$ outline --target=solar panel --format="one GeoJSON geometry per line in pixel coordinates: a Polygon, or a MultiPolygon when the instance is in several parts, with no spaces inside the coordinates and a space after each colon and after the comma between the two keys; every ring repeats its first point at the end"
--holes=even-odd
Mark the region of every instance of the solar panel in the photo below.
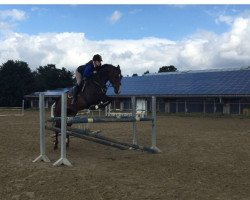
{"type": "MultiPolygon", "coordinates": [[[[170,73],[162,75],[152,75],[144,76],[128,77],[124,77],[122,81],[122,91],[120,96],[145,95],[162,95],[166,96],[170,95],[176,95],[174,96],[183,95],[193,96],[202,95],[250,95],[250,70],[248,69],[241,70],[235,71],[205,71],[183,73],[170,73]]],[[[109,88],[108,95],[115,95],[113,89],[109,88]]]]}

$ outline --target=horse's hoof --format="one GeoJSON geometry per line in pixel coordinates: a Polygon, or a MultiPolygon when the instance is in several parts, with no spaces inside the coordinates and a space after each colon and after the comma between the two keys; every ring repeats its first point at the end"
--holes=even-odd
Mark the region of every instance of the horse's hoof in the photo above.
{"type": "Polygon", "coordinates": [[[89,110],[95,110],[95,105],[91,105],[89,108],[89,110]]]}

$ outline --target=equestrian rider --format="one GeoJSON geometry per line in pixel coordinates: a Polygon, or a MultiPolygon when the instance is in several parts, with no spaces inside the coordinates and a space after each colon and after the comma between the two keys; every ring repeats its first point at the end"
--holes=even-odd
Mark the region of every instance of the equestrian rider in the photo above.
{"type": "Polygon", "coordinates": [[[102,58],[99,54],[95,54],[97,55],[94,55],[92,60],[91,60],[87,63],[84,65],[82,65],[77,68],[75,76],[76,76],[76,82],[77,82],[73,90],[73,104],[75,104],[77,100],[77,96],[80,91],[81,87],[81,84],[83,80],[90,79],[97,70],[101,67],[102,58]]]}

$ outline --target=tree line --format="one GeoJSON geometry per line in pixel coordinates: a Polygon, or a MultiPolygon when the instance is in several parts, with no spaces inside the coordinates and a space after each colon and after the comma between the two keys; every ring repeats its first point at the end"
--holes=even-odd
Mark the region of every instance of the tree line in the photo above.
{"type": "Polygon", "coordinates": [[[33,71],[26,62],[22,61],[17,61],[9,60],[0,66],[0,106],[4,107],[15,106],[19,106],[24,96],[25,95],[40,91],[52,90],[55,89],[69,87],[73,85],[75,81],[73,77],[74,73],[70,71],[66,70],[66,68],[59,69],[53,64],[48,64],[45,66],[40,66],[33,71]]]}

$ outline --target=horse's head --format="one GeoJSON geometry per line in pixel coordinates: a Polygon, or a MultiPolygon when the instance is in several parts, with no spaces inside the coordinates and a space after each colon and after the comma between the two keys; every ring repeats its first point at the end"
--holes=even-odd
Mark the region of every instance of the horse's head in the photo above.
{"type": "Polygon", "coordinates": [[[101,67],[106,68],[107,68],[108,74],[108,80],[112,85],[114,89],[114,91],[117,95],[118,94],[121,92],[121,81],[122,77],[121,70],[119,65],[116,67],[112,65],[108,64],[105,64],[101,67]]]}

